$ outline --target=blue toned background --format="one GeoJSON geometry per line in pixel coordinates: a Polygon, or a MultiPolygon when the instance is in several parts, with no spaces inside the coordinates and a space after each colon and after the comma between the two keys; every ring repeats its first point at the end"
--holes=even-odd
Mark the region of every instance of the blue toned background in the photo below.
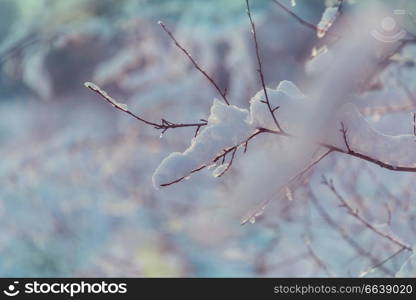
{"type": "MultiPolygon", "coordinates": [[[[161,139],[158,132],[115,110],[82,85],[86,81],[96,82],[135,112],[154,121],[163,117],[176,122],[190,122],[207,117],[213,98],[219,96],[173,44],[156,22],[162,20],[205,69],[226,89],[233,104],[246,108],[250,98],[260,89],[249,25],[243,0],[168,0],[0,0],[0,276],[326,276],[304,244],[304,234],[312,229],[315,249],[339,275],[357,274],[368,269],[370,263],[343,244],[342,239],[323,220],[300,192],[293,201],[285,199],[270,208],[267,215],[254,224],[240,226],[240,219],[261,200],[241,201],[232,190],[237,183],[256,173],[256,165],[262,162],[261,149],[255,148],[236,164],[233,171],[221,179],[213,178],[209,172],[203,172],[186,181],[166,189],[156,190],[151,181],[153,171],[168,153],[185,149],[194,133],[191,129],[168,131],[161,139]]],[[[301,25],[270,1],[253,1],[253,15],[257,25],[267,83],[274,88],[280,80],[305,81],[304,65],[317,41],[315,33],[301,25]]],[[[408,174],[391,174],[350,159],[332,158],[318,168],[312,183],[318,182],[322,173],[342,174],[344,191],[351,189],[365,201],[376,198],[374,218],[382,223],[385,214],[383,203],[391,199],[378,188],[382,183],[395,197],[401,198],[414,189],[408,174]],[[400,180],[400,187],[392,184],[400,180]]],[[[298,1],[293,10],[314,24],[318,23],[325,8],[325,1],[298,1]]],[[[328,192],[320,194],[329,209],[340,211],[333,216],[337,220],[347,219],[328,192]]],[[[345,222],[344,227],[360,233],[357,239],[381,249],[370,234],[345,222]]],[[[408,127],[392,118],[380,120],[380,127],[393,123],[400,129],[408,127]]],[[[409,220],[403,217],[397,225],[406,237],[411,235],[399,225],[409,220]]],[[[389,253],[381,251],[374,254],[385,258],[389,253]]],[[[396,214],[408,216],[404,209],[396,214]]],[[[415,211],[413,203],[408,210],[415,211]]]]}

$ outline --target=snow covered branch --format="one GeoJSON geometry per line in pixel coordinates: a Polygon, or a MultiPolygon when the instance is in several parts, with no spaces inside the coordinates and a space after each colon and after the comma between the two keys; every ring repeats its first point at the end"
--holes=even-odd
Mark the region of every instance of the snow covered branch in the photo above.
{"type": "MultiPolygon", "coordinates": [[[[240,148],[244,154],[250,142],[260,135],[267,134],[276,136],[279,147],[289,149],[293,147],[293,156],[300,156],[297,172],[286,181],[278,186],[279,191],[290,189],[290,185],[302,178],[308,171],[330,154],[335,152],[354,157],[393,171],[416,172],[416,154],[413,150],[416,139],[415,134],[411,135],[391,136],[378,132],[364,118],[353,103],[349,101],[351,90],[357,91],[361,84],[365,89],[377,73],[390,64],[390,58],[402,48],[406,42],[400,41],[391,47],[387,54],[372,60],[368,59],[372,53],[374,45],[372,43],[347,65],[340,62],[334,63],[334,58],[330,52],[321,54],[315,58],[315,65],[321,66],[311,75],[318,75],[329,68],[321,82],[322,86],[305,94],[291,81],[281,81],[275,89],[271,89],[266,86],[256,28],[251,12],[249,0],[246,0],[247,14],[250,23],[261,84],[261,90],[251,99],[249,108],[242,108],[230,104],[225,92],[220,89],[216,81],[202,69],[191,55],[177,40],[169,29],[161,21],[159,24],[177,46],[187,57],[198,71],[202,73],[220,94],[222,102],[214,98],[208,119],[193,123],[175,123],[162,119],[160,123],[147,120],[131,112],[126,105],[118,102],[99,87],[91,83],[85,85],[98,94],[117,109],[126,113],[143,123],[165,132],[169,129],[188,127],[195,127],[195,135],[188,148],[181,152],[173,152],[165,158],[156,169],[152,178],[153,184],[156,188],[170,186],[189,178],[193,174],[202,170],[214,168],[212,175],[219,178],[231,169],[240,148]],[[313,159],[308,150],[310,148],[324,150],[322,155],[313,159]],[[279,110],[279,121],[274,113],[279,110]],[[365,71],[356,70],[362,66],[365,71]],[[346,83],[338,86],[339,82],[346,83]]],[[[290,14],[298,21],[322,34],[326,33],[342,10],[342,0],[337,6],[326,10],[318,26],[309,24],[279,2],[274,0],[277,5],[290,14]]],[[[355,47],[354,43],[361,46],[361,40],[354,37],[351,46],[348,40],[340,40],[335,49],[346,55],[355,47]]],[[[271,199],[266,199],[258,210],[241,223],[251,222],[271,199]]]]}
{"type": "MultiPolygon", "coordinates": [[[[229,170],[234,160],[238,148],[242,147],[246,152],[248,143],[258,135],[266,133],[288,138],[303,138],[290,132],[295,132],[302,112],[308,109],[308,100],[293,83],[283,80],[275,90],[269,89],[270,104],[280,108],[283,130],[272,130],[274,120],[264,105],[265,94],[262,90],[251,99],[250,111],[231,105],[225,105],[215,99],[209,118],[198,123],[173,123],[164,119],[157,123],[145,119],[131,112],[126,105],[117,101],[96,85],[91,83],[85,83],[87,87],[95,92],[117,109],[126,113],[138,120],[159,130],[163,133],[170,129],[188,127],[194,127],[199,135],[195,135],[190,147],[183,153],[173,153],[164,160],[155,172],[153,179],[155,186],[168,186],[179,182],[193,174],[207,167],[218,165],[214,172],[214,177],[220,177],[229,170]],[[224,162],[229,154],[230,158],[228,163],[224,162]]],[[[384,135],[375,131],[361,115],[353,104],[347,104],[339,112],[335,118],[342,125],[340,130],[329,131],[324,140],[314,142],[319,146],[326,148],[330,152],[336,152],[352,156],[380,166],[393,171],[416,172],[416,154],[409,153],[408,149],[414,145],[416,137],[412,135],[392,136],[384,135]],[[406,151],[405,155],[400,155],[400,151],[406,151]]]]}

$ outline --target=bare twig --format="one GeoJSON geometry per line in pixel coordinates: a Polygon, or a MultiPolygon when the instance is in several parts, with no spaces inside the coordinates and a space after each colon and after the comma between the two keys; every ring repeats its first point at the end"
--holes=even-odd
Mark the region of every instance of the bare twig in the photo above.
{"type": "Polygon", "coordinates": [[[416,137],[416,113],[414,112],[412,113],[413,117],[413,133],[416,137]]]}
{"type": "Polygon", "coordinates": [[[262,202],[258,208],[254,210],[254,212],[250,214],[246,217],[242,219],[243,220],[239,224],[244,225],[246,224],[267,207],[270,202],[274,199],[275,195],[277,195],[283,191],[290,185],[294,182],[298,180],[306,173],[310,170],[327,156],[332,152],[332,150],[328,150],[322,155],[317,159],[311,163],[305,168],[294,176],[288,180],[288,182],[284,185],[279,188],[273,197],[270,198],[265,201],[262,202]]]}
{"type": "Polygon", "coordinates": [[[338,13],[341,14],[343,13],[344,5],[344,0],[338,0],[338,13]]]}
{"type": "Polygon", "coordinates": [[[262,68],[262,64],[259,51],[259,46],[258,44],[256,28],[254,22],[252,18],[249,0],[246,0],[247,14],[249,18],[252,30],[253,40],[255,45],[255,49],[258,65],[258,71],[261,81],[262,87],[264,92],[266,104],[276,126],[279,131],[283,131],[275,115],[275,110],[278,108],[272,108],[268,95],[267,90],[265,83],[264,74],[262,68]]]}
{"type": "Polygon", "coordinates": [[[206,71],[201,68],[195,60],[186,49],[182,46],[180,44],[169,29],[167,28],[163,22],[159,21],[158,23],[162,28],[168,35],[179,49],[185,54],[197,70],[203,74],[219,93],[223,100],[227,105],[231,105],[230,104],[226,96],[227,90],[222,91],[219,86],[215,81],[206,71]]]}
{"type": "Polygon", "coordinates": [[[325,262],[315,253],[311,245],[311,241],[310,240],[305,238],[304,242],[307,248],[309,254],[318,266],[323,269],[326,274],[330,277],[334,277],[334,275],[329,269],[325,262]]]}
{"type": "Polygon", "coordinates": [[[341,127],[340,131],[343,135],[344,142],[347,148],[348,152],[352,152],[351,151],[348,141],[347,133],[348,131],[346,127],[345,127],[343,122],[341,122],[341,127]]]}
{"type": "MultiPolygon", "coordinates": [[[[238,148],[239,147],[235,147],[233,151],[232,150],[231,158],[227,166],[217,177],[220,177],[224,175],[231,167],[234,160],[235,155],[238,148]]],[[[225,160],[225,155],[223,158],[223,164],[225,160]]]]}
{"type": "Polygon", "coordinates": [[[388,257],[377,264],[376,264],[371,267],[366,271],[362,273],[361,273],[360,277],[362,277],[366,275],[370,272],[371,272],[376,269],[379,268],[398,255],[405,250],[404,246],[397,251],[392,254],[393,255],[388,256],[388,257]]]}
{"type": "Polygon", "coordinates": [[[360,92],[363,92],[367,90],[370,85],[371,87],[371,83],[374,78],[381,73],[393,62],[392,57],[403,49],[403,47],[410,43],[414,43],[416,41],[416,37],[411,39],[403,39],[398,41],[398,45],[391,51],[385,55],[383,56],[385,57],[380,58],[378,64],[363,78],[360,90],[360,92]]]}
{"type": "Polygon", "coordinates": [[[387,215],[387,220],[386,225],[387,223],[390,227],[392,219],[392,215],[391,210],[388,204],[386,203],[384,203],[386,209],[387,215]]]}
{"type": "Polygon", "coordinates": [[[272,0],[275,4],[290,15],[301,24],[308,28],[309,28],[317,32],[319,29],[313,24],[303,19],[295,13],[290,9],[283,4],[277,0],[272,0]]]}
{"type": "Polygon", "coordinates": [[[416,98],[414,94],[410,89],[406,83],[401,80],[401,79],[397,77],[396,80],[399,86],[400,85],[403,89],[408,99],[409,100],[410,100],[412,104],[416,104],[416,98]]]}
{"type": "MultiPolygon", "coordinates": [[[[41,42],[41,38],[38,36],[33,32],[31,32],[23,37],[23,38],[17,41],[13,44],[7,49],[1,53],[0,54],[0,66],[2,66],[9,58],[27,48],[37,43],[41,42]]],[[[51,39],[54,37],[50,37],[47,39],[51,39]]]]}
{"type": "Polygon", "coordinates": [[[174,123],[162,118],[161,123],[156,123],[145,119],[133,113],[128,109],[127,105],[119,102],[110,96],[107,92],[103,90],[97,85],[90,82],[85,82],[85,86],[99,95],[114,107],[119,110],[128,114],[134,118],[161,131],[164,133],[169,129],[177,128],[190,127],[195,127],[196,131],[195,136],[201,127],[207,125],[207,121],[202,119],[200,123],[174,123]]]}
{"type": "Polygon", "coordinates": [[[329,227],[334,229],[339,232],[343,239],[360,255],[370,260],[373,265],[379,265],[379,268],[385,273],[391,276],[395,275],[393,272],[380,263],[380,261],[376,258],[368,251],[364,248],[349,235],[344,228],[339,225],[330,215],[319,202],[315,195],[311,189],[309,189],[308,194],[310,199],[312,203],[315,207],[317,211],[329,226],[329,227]]]}
{"type": "Polygon", "coordinates": [[[254,264],[256,273],[262,275],[266,274],[270,268],[270,264],[268,261],[268,256],[272,253],[274,249],[277,245],[279,243],[280,239],[278,234],[275,234],[273,237],[267,244],[260,252],[260,253],[256,255],[254,264]]]}
{"type": "Polygon", "coordinates": [[[373,225],[368,221],[362,217],[359,213],[358,209],[354,209],[344,198],[338,191],[335,186],[332,180],[328,180],[323,176],[322,183],[327,186],[340,202],[342,207],[345,207],[348,213],[370,230],[387,240],[401,247],[408,251],[413,252],[412,247],[400,241],[396,238],[389,234],[380,230],[373,225]]]}

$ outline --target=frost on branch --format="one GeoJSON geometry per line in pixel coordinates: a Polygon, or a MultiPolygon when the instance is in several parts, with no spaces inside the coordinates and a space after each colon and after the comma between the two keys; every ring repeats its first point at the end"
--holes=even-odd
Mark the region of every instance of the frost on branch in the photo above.
{"type": "Polygon", "coordinates": [[[86,82],[85,81],[84,86],[98,93],[103,97],[110,103],[115,107],[126,112],[128,111],[128,107],[127,104],[121,103],[117,101],[109,95],[108,95],[106,91],[102,90],[100,87],[95,84],[91,82],[86,82]]]}

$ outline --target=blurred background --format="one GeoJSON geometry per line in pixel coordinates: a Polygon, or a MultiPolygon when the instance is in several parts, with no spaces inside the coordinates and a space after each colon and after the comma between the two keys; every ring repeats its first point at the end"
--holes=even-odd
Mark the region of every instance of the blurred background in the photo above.
{"type": "MultiPolygon", "coordinates": [[[[219,276],[394,276],[409,254],[371,231],[348,214],[331,191],[321,183],[322,175],[330,177],[339,191],[373,224],[412,245],[416,240],[415,175],[391,172],[356,159],[334,154],[324,160],[297,189],[289,190],[270,205],[254,224],[240,225],[240,220],[261,202],[254,193],[243,195],[236,190],[247,182],[260,189],[253,181],[262,168],[270,167],[270,158],[261,143],[251,145],[248,153],[235,162],[231,171],[221,179],[215,178],[208,172],[202,172],[183,182],[160,190],[153,189],[151,178],[154,170],[169,152],[185,150],[193,134],[193,129],[172,130],[160,137],[159,132],[116,110],[82,85],[87,80],[99,85],[134,112],[156,121],[163,117],[174,122],[193,122],[206,117],[216,92],[172,43],[156,22],[162,20],[182,44],[227,92],[233,104],[247,108],[251,97],[260,89],[249,25],[243,0],[0,0],[0,205],[0,276],[219,276]]],[[[282,80],[290,80],[301,86],[308,78],[304,66],[322,40],[271,1],[252,0],[252,10],[257,27],[268,87],[274,87],[282,80]]],[[[393,64],[379,76],[394,97],[385,97],[381,88],[371,92],[361,106],[369,120],[380,130],[389,134],[412,133],[411,114],[415,107],[413,96],[415,47],[410,45],[403,48],[397,64],[393,64]]],[[[298,0],[281,2],[314,25],[318,23],[326,7],[338,1],[298,0]]],[[[352,0],[347,5],[357,9],[352,0]]]]}

